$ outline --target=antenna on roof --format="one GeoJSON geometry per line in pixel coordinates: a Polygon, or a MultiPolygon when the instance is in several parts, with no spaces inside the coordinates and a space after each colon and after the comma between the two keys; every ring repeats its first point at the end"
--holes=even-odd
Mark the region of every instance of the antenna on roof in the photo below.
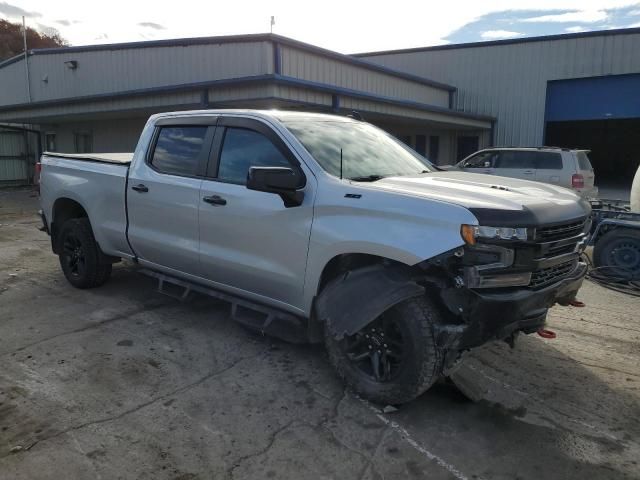
{"type": "Polygon", "coordinates": [[[271,16],[270,25],[270,33],[273,33],[273,27],[275,24],[275,16],[271,16]]]}
{"type": "Polygon", "coordinates": [[[343,151],[341,147],[340,152],[340,178],[342,181],[343,177],[343,151]]]}
{"type": "Polygon", "coordinates": [[[347,117],[352,118],[359,121],[363,121],[364,120],[362,116],[358,111],[354,110],[352,110],[350,114],[347,115],[347,117]]]}

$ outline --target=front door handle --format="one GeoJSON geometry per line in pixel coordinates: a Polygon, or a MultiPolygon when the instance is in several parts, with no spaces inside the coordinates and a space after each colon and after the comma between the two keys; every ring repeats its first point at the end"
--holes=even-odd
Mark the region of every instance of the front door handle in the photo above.
{"type": "Polygon", "coordinates": [[[221,197],[217,195],[211,195],[213,196],[209,196],[203,197],[203,201],[210,204],[215,205],[220,205],[222,206],[227,204],[227,201],[221,197]]]}
{"type": "Polygon", "coordinates": [[[531,175],[535,173],[535,171],[533,170],[525,170],[523,173],[527,175],[531,175]]]}
{"type": "Polygon", "coordinates": [[[149,191],[148,187],[146,185],[142,184],[138,184],[131,187],[134,190],[141,193],[145,193],[149,191]]]}

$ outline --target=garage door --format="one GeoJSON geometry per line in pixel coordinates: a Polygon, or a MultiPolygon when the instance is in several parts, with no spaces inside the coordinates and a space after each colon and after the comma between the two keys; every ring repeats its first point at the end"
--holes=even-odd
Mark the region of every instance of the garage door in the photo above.
{"type": "Polygon", "coordinates": [[[548,81],[545,116],[545,145],[591,150],[590,158],[596,172],[596,184],[602,187],[614,186],[628,189],[632,178],[640,162],[640,94],[640,74],[630,74],[555,81],[548,81]]]}
{"type": "Polygon", "coordinates": [[[636,118],[640,117],[640,74],[630,74],[555,81],[548,82],[547,89],[547,100],[545,115],[546,121],[569,121],[636,118]]]}
{"type": "Polygon", "coordinates": [[[29,183],[29,158],[27,148],[27,140],[25,132],[20,132],[0,129],[0,185],[19,185],[29,183]]]}

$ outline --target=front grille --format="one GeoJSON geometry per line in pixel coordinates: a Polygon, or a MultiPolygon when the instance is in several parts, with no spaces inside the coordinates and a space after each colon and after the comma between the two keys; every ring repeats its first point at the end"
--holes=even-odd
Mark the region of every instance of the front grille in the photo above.
{"type": "Polygon", "coordinates": [[[530,280],[529,287],[534,288],[541,288],[557,281],[568,275],[575,268],[577,260],[574,259],[554,266],[537,270],[533,272],[530,280]]]}
{"type": "Polygon", "coordinates": [[[578,221],[557,225],[537,228],[535,237],[537,242],[546,242],[559,240],[574,237],[583,232],[585,226],[586,218],[578,221]]]}

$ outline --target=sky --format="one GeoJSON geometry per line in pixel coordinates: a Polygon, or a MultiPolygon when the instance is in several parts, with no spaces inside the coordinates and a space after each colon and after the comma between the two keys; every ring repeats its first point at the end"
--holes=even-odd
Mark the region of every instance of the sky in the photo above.
{"type": "Polygon", "coordinates": [[[471,42],[640,26],[640,1],[616,0],[426,0],[415,1],[397,0],[325,0],[321,2],[306,2],[299,0],[239,0],[228,2],[181,0],[177,2],[121,0],[84,1],[60,0],[0,0],[0,18],[19,22],[24,15],[29,26],[45,32],[55,29],[73,45],[85,45],[176,38],[269,32],[271,15],[275,17],[274,33],[343,53],[351,53],[455,43],[471,42]]]}

